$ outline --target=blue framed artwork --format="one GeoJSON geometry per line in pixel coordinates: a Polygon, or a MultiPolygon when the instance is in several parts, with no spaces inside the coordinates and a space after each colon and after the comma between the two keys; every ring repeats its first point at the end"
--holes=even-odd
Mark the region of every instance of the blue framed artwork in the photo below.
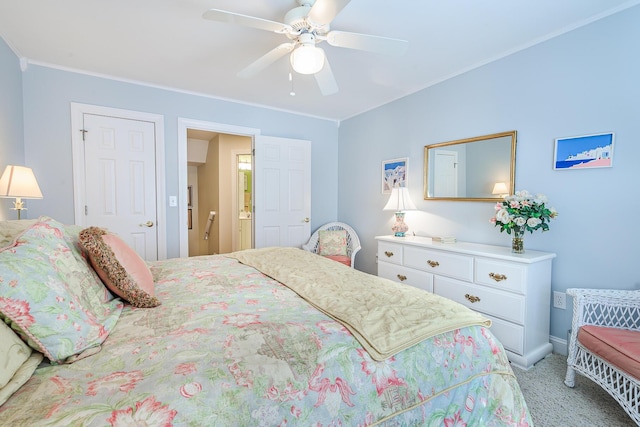
{"type": "Polygon", "coordinates": [[[570,170],[612,167],[614,138],[614,132],[563,138],[556,138],[555,143],[554,170],[570,170]]]}
{"type": "Polygon", "coordinates": [[[408,167],[408,158],[397,159],[387,160],[382,162],[382,193],[391,193],[391,189],[395,187],[407,187],[408,167]]]}

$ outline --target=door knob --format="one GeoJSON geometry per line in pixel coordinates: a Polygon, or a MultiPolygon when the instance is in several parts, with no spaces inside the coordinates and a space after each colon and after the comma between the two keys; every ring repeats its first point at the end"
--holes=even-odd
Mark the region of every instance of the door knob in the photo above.
{"type": "Polygon", "coordinates": [[[304,220],[305,223],[309,223],[310,221],[310,220],[307,216],[304,220]]]}
{"type": "Polygon", "coordinates": [[[145,226],[148,227],[153,227],[154,223],[150,220],[145,223],[142,223],[138,225],[141,227],[145,226]]]}

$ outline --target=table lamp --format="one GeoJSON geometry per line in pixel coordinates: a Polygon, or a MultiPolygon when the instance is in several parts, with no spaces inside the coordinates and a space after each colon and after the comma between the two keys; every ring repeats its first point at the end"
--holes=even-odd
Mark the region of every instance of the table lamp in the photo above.
{"type": "Polygon", "coordinates": [[[404,220],[405,213],[402,211],[411,210],[415,210],[416,208],[409,195],[408,189],[405,187],[394,187],[388,201],[383,210],[391,210],[395,211],[395,222],[392,229],[396,237],[404,237],[408,227],[404,220]]]}
{"type": "Polygon", "coordinates": [[[42,194],[39,187],[33,172],[31,168],[22,166],[8,165],[0,178],[0,198],[15,198],[13,210],[17,210],[19,221],[21,218],[21,211],[25,209],[23,199],[42,199],[42,194]]]}

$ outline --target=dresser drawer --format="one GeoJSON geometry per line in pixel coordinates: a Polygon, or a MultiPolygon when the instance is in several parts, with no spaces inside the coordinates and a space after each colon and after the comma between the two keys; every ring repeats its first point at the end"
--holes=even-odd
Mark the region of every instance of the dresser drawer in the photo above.
{"type": "Polygon", "coordinates": [[[429,292],[433,292],[433,275],[429,273],[385,262],[378,261],[378,276],[382,277],[401,283],[413,286],[429,292]]]}
{"type": "Polygon", "coordinates": [[[517,354],[522,355],[524,352],[524,327],[522,326],[507,322],[503,320],[487,315],[487,318],[492,319],[492,326],[489,328],[494,335],[502,344],[504,348],[517,354]]]}
{"type": "Polygon", "coordinates": [[[378,250],[377,254],[379,262],[380,261],[401,265],[403,264],[403,246],[400,244],[391,243],[387,242],[378,242],[378,250]]]}
{"type": "Polygon", "coordinates": [[[476,273],[475,282],[481,284],[516,293],[525,294],[526,276],[526,266],[516,264],[502,261],[482,258],[476,258],[476,273]]]}
{"type": "Polygon", "coordinates": [[[477,311],[523,325],[525,313],[525,300],[524,296],[463,282],[445,277],[436,276],[434,279],[434,293],[446,297],[477,311]]]}
{"type": "Polygon", "coordinates": [[[436,274],[456,278],[470,282],[473,281],[473,257],[469,256],[460,255],[439,251],[409,246],[405,246],[404,251],[404,265],[426,271],[436,274]]]}

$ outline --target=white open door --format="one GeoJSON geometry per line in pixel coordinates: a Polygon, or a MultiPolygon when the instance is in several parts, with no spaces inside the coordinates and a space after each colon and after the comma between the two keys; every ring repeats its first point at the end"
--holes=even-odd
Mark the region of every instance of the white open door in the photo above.
{"type": "Polygon", "coordinates": [[[277,246],[300,247],[307,242],[310,236],[311,192],[311,141],[255,135],[254,172],[254,248],[277,246]]]}

